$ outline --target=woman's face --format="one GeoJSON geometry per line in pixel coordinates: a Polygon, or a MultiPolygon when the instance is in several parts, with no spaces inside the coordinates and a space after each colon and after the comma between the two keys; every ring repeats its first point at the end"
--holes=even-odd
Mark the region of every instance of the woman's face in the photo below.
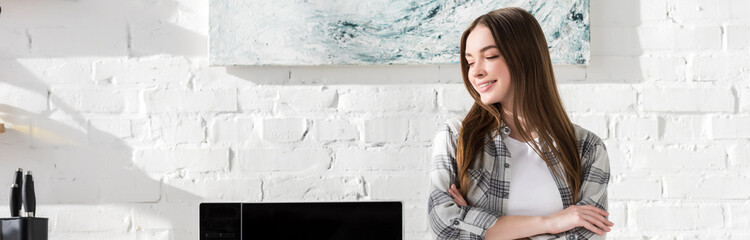
{"type": "Polygon", "coordinates": [[[469,66],[468,77],[473,87],[480,94],[482,103],[489,105],[499,102],[505,106],[511,106],[512,97],[511,81],[508,67],[504,59],[495,43],[489,28],[483,25],[478,25],[467,35],[465,56],[469,66]]]}

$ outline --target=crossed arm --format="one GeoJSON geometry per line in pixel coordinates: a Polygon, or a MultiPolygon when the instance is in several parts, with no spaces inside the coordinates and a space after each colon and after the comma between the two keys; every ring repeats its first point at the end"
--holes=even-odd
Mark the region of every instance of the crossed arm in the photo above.
{"type": "MultiPolygon", "coordinates": [[[[602,235],[610,231],[610,227],[615,224],[605,218],[610,214],[605,211],[596,207],[589,205],[574,205],[551,215],[545,216],[500,216],[497,220],[486,232],[485,239],[516,239],[529,237],[547,233],[554,234],[567,231],[576,227],[583,227],[597,234],[602,235]]],[[[456,185],[452,185],[448,192],[453,198],[456,204],[460,206],[469,206],[455,186],[456,185]]]]}

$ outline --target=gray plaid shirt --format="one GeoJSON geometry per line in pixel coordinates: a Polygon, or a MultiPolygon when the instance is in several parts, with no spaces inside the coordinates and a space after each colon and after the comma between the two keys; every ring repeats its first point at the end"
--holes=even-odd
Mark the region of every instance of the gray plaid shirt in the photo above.
{"type": "MultiPolygon", "coordinates": [[[[434,142],[430,175],[431,183],[428,206],[429,218],[433,236],[438,239],[483,239],[487,229],[493,225],[499,217],[507,213],[510,183],[510,153],[502,140],[508,135],[503,132],[487,142],[483,151],[473,163],[468,172],[472,183],[465,198],[469,206],[461,207],[456,204],[448,192],[450,185],[457,183],[456,144],[461,123],[461,119],[451,119],[437,132],[434,142]]],[[[583,128],[574,124],[583,166],[583,182],[579,196],[580,202],[573,203],[571,191],[564,176],[560,178],[557,174],[552,174],[560,193],[565,208],[574,205],[592,205],[607,211],[607,186],[609,179],[609,161],[605,145],[599,137],[583,128]]],[[[534,236],[532,239],[565,239],[572,240],[595,239],[604,239],[604,236],[597,235],[581,226],[566,232],[554,235],[548,234],[534,236]]],[[[543,152],[552,162],[552,168],[564,174],[562,166],[549,150],[543,147],[543,152]]]]}

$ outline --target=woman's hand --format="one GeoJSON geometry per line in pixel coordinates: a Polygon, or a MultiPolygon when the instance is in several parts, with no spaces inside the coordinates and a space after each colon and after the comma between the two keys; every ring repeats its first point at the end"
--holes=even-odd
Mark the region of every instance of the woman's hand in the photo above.
{"type": "Polygon", "coordinates": [[[609,213],[599,208],[589,205],[574,205],[551,215],[543,217],[544,221],[549,233],[555,234],[569,230],[581,226],[597,234],[602,235],[610,231],[610,227],[614,225],[614,224],[605,218],[609,213]]]}
{"type": "Polygon", "coordinates": [[[455,203],[459,205],[460,206],[466,206],[468,205],[466,201],[453,183],[448,191],[448,192],[453,198],[455,203]]]}
{"type": "MultiPolygon", "coordinates": [[[[555,234],[567,231],[576,227],[583,227],[597,234],[602,235],[611,230],[609,227],[613,226],[614,224],[605,218],[609,213],[599,208],[589,205],[574,205],[551,215],[543,217],[543,222],[547,227],[547,233],[555,234]]],[[[454,184],[452,184],[448,192],[452,197],[455,203],[460,206],[467,206],[468,204],[454,184]]]]}

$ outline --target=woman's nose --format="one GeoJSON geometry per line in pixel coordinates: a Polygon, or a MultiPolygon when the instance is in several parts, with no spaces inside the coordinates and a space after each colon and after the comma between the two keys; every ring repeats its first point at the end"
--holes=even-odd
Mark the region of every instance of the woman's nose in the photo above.
{"type": "Polygon", "coordinates": [[[486,75],[486,73],[484,69],[482,64],[478,63],[480,62],[478,60],[474,65],[472,69],[472,76],[475,78],[480,78],[486,75]]]}

